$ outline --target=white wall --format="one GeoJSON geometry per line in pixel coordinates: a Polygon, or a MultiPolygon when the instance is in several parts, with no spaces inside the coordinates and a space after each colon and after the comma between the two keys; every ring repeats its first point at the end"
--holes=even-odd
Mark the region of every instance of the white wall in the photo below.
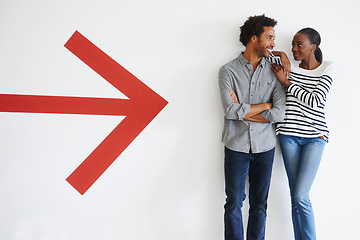
{"type": "MultiPolygon", "coordinates": [[[[356,239],[359,210],[358,170],[357,139],[359,135],[356,102],[359,95],[358,60],[359,18],[357,2],[349,0],[335,2],[321,1],[298,1],[276,0],[272,1],[198,0],[168,1],[162,0],[108,1],[76,1],[14,0],[0,2],[0,93],[90,97],[125,97],[72,54],[63,46],[76,29],[170,103],[163,110],[83,196],[64,181],[123,118],[119,117],[16,113],[0,113],[0,239],[9,240],[75,240],[82,239],[93,240],[138,239],[161,240],[221,240],[223,235],[224,182],[223,177],[223,147],[220,141],[223,120],[218,93],[217,73],[220,66],[238,56],[242,48],[238,40],[239,28],[249,15],[265,13],[278,20],[276,48],[290,52],[290,44],[293,34],[302,27],[311,26],[320,32],[323,39],[322,48],[325,59],[335,61],[338,70],[328,103],[328,120],[331,132],[331,140],[326,149],[311,195],[316,217],[318,240],[356,239]]],[[[292,240],[289,193],[281,155],[277,150],[270,193],[266,240],[292,240]]]]}

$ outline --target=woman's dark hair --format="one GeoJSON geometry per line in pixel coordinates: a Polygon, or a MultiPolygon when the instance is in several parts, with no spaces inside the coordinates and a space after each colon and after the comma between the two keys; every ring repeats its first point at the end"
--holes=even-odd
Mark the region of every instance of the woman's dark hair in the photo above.
{"type": "Polygon", "coordinates": [[[307,35],[312,44],[315,44],[316,46],[315,52],[314,52],[316,60],[320,63],[322,63],[323,57],[321,49],[320,50],[319,46],[321,42],[321,38],[320,35],[315,29],[311,28],[304,28],[297,32],[299,33],[307,35]]]}
{"type": "Polygon", "coordinates": [[[255,36],[260,37],[260,36],[264,31],[264,27],[274,27],[277,23],[277,21],[271,18],[267,17],[263,14],[263,15],[249,17],[240,29],[241,33],[240,34],[240,42],[245,46],[247,45],[251,38],[251,37],[255,36]]]}

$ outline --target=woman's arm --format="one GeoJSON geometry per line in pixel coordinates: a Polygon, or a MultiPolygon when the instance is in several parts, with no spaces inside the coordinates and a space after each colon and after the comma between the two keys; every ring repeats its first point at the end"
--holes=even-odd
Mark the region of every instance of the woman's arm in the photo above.
{"type": "MultiPolygon", "coordinates": [[[[281,83],[286,87],[287,87],[287,91],[302,102],[309,106],[313,108],[315,107],[319,107],[324,105],[331,86],[332,85],[333,65],[329,64],[321,76],[319,76],[319,82],[313,90],[309,91],[304,88],[298,84],[290,82],[285,76],[282,66],[274,64],[272,68],[281,83]]],[[[296,74],[294,72],[294,77],[296,74]]]]}
{"type": "Polygon", "coordinates": [[[285,52],[279,51],[274,51],[271,53],[275,56],[276,56],[280,57],[281,63],[284,68],[284,70],[286,77],[289,77],[291,69],[291,64],[285,52]]]}
{"type": "Polygon", "coordinates": [[[274,64],[272,64],[272,69],[276,75],[279,81],[287,88],[292,83],[288,80],[288,76],[287,78],[284,67],[280,65],[274,64]]]}
{"type": "MultiPolygon", "coordinates": [[[[300,85],[293,83],[287,88],[288,92],[307,105],[313,108],[320,107],[324,107],[327,97],[328,94],[332,85],[333,79],[332,81],[333,71],[333,65],[328,63],[327,67],[319,78],[320,78],[315,88],[311,91],[306,90],[305,88],[300,85]]],[[[295,72],[294,74],[294,79],[295,77],[295,72]]]]}

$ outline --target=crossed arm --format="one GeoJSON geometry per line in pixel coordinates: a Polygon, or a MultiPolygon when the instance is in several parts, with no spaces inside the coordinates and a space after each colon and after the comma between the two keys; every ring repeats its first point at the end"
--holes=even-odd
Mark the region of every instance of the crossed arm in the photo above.
{"type": "Polygon", "coordinates": [[[236,96],[229,72],[223,66],[219,72],[219,80],[220,94],[222,102],[224,113],[225,118],[232,120],[244,120],[262,123],[274,123],[283,120],[285,111],[285,91],[281,83],[277,82],[272,94],[272,99],[269,100],[270,103],[263,103],[251,105],[247,103],[238,101],[239,98],[236,96]]]}
{"type": "MultiPolygon", "coordinates": [[[[260,104],[250,105],[250,109],[248,113],[243,117],[244,120],[256,122],[265,123],[269,122],[268,120],[264,119],[260,113],[264,112],[262,111],[270,110],[272,107],[272,103],[262,103],[260,104]]],[[[233,90],[230,90],[230,95],[233,102],[239,104],[238,98],[233,90]]]]}

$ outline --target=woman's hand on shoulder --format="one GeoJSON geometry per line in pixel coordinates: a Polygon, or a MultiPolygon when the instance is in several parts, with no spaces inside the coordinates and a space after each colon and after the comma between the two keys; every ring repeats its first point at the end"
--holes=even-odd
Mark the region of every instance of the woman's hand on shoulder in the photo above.
{"type": "Polygon", "coordinates": [[[287,75],[286,77],[285,68],[283,66],[276,64],[272,64],[272,69],[276,75],[279,81],[286,87],[288,87],[291,83],[288,79],[287,75]]]}
{"type": "Polygon", "coordinates": [[[291,64],[285,52],[279,51],[273,51],[273,55],[276,56],[280,57],[281,62],[284,69],[285,74],[287,78],[289,77],[291,69],[291,64]]]}

